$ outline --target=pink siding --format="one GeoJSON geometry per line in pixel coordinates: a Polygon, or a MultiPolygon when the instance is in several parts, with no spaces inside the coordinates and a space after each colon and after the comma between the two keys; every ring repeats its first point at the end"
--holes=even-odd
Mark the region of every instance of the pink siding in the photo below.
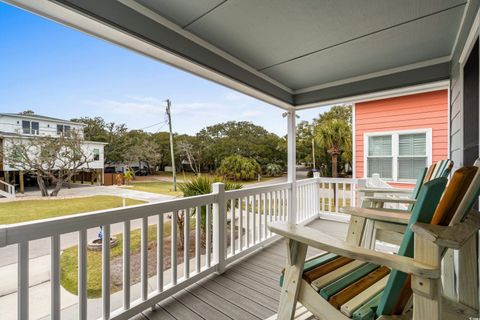
{"type": "MultiPolygon", "coordinates": [[[[432,130],[432,161],[435,162],[448,157],[448,90],[440,90],[436,91],[361,103],[355,104],[355,131],[356,161],[355,165],[357,178],[364,178],[364,133],[371,132],[376,132],[431,128],[432,130]]],[[[403,186],[409,186],[404,184],[396,184],[392,183],[392,185],[403,186]]]]}

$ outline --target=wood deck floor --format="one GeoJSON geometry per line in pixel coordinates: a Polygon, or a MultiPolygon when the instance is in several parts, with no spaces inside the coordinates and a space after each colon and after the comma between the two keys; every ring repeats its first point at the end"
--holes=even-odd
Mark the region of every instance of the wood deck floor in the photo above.
{"type": "MultiPolygon", "coordinates": [[[[179,319],[184,320],[195,319],[221,320],[225,319],[246,320],[266,319],[277,313],[280,291],[278,281],[280,273],[285,263],[286,251],[284,241],[279,241],[255,254],[247,257],[230,268],[223,275],[213,275],[185,289],[157,305],[157,309],[153,311],[149,310],[138,315],[134,320],[168,320],[179,319]]],[[[316,220],[309,225],[334,237],[344,238],[347,230],[347,225],[343,223],[320,220],[316,220]]],[[[309,248],[308,256],[319,254],[319,250],[309,248]]]]}

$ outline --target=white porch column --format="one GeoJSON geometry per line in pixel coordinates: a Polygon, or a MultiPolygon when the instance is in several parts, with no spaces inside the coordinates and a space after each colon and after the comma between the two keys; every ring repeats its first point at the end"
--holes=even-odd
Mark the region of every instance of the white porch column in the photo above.
{"type": "Polygon", "coordinates": [[[291,188],[289,192],[288,203],[288,222],[293,224],[297,223],[297,218],[296,205],[297,201],[296,194],[296,114],[295,110],[290,110],[287,115],[288,127],[288,134],[287,138],[288,148],[288,182],[291,183],[291,188]]]}

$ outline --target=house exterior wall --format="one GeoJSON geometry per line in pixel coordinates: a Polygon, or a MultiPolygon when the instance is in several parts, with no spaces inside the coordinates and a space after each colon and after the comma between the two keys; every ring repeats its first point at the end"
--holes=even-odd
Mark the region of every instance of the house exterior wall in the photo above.
{"type": "MultiPolygon", "coordinates": [[[[431,150],[428,150],[429,144],[427,143],[428,164],[447,158],[449,157],[448,146],[449,142],[448,129],[448,90],[440,90],[436,91],[359,103],[355,103],[354,126],[355,130],[354,134],[355,154],[355,178],[363,178],[366,176],[365,167],[365,140],[367,135],[373,133],[405,131],[424,130],[430,134],[431,140],[431,150]]],[[[402,187],[411,187],[413,183],[403,183],[391,182],[391,185],[402,187]]]]}
{"type": "MultiPolygon", "coordinates": [[[[83,138],[83,130],[85,126],[84,124],[58,119],[50,119],[36,116],[7,114],[0,114],[0,147],[4,149],[8,147],[11,143],[12,139],[27,139],[40,136],[59,137],[61,135],[57,133],[57,125],[69,126],[71,130],[76,130],[80,138],[83,138]],[[39,122],[39,127],[38,132],[24,133],[22,126],[22,121],[39,122]]],[[[90,141],[82,141],[82,147],[86,154],[93,158],[94,150],[98,148],[99,154],[99,160],[93,160],[82,168],[97,169],[104,169],[104,149],[105,143],[90,141]]],[[[0,158],[0,171],[15,171],[15,169],[11,167],[0,158]]]]}
{"type": "MultiPolygon", "coordinates": [[[[83,152],[92,160],[88,164],[81,167],[81,169],[104,169],[104,148],[105,144],[100,142],[84,141],[82,145],[83,152]],[[99,153],[99,157],[98,160],[93,160],[94,149],[98,149],[99,153]]],[[[18,139],[20,138],[5,137],[2,139],[0,139],[1,144],[0,145],[5,151],[13,143],[14,139],[18,139]]],[[[8,163],[2,161],[2,163],[0,166],[1,171],[17,171],[17,169],[10,167],[8,163]]]]}

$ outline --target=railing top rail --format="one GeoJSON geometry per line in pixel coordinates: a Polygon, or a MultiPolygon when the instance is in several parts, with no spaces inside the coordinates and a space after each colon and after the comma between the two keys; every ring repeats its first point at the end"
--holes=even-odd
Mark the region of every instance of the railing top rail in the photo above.
{"type": "Polygon", "coordinates": [[[6,182],[2,180],[0,180],[0,184],[1,184],[11,187],[15,187],[13,185],[6,182]]]}
{"type": "Polygon", "coordinates": [[[320,177],[318,178],[320,182],[324,182],[339,183],[358,183],[358,180],[360,179],[354,178],[336,178],[324,177],[320,177]]]}
{"type": "Polygon", "coordinates": [[[291,183],[287,182],[283,183],[280,183],[263,186],[256,187],[246,188],[235,190],[230,190],[225,192],[225,196],[227,200],[234,199],[241,197],[245,197],[246,196],[259,194],[267,192],[280,190],[289,189],[291,188],[291,183]]]}
{"type": "Polygon", "coordinates": [[[103,210],[86,213],[67,216],[33,221],[8,225],[0,225],[0,247],[18,243],[25,241],[30,241],[48,237],[96,227],[102,225],[113,224],[129,220],[133,220],[154,215],[200,206],[211,204],[215,201],[216,195],[212,193],[211,194],[195,196],[184,198],[179,198],[156,203],[150,203],[112,209],[103,210]]]}
{"type": "Polygon", "coordinates": [[[296,184],[297,186],[301,185],[312,184],[317,182],[317,178],[305,178],[307,179],[296,180],[296,184]]]}

